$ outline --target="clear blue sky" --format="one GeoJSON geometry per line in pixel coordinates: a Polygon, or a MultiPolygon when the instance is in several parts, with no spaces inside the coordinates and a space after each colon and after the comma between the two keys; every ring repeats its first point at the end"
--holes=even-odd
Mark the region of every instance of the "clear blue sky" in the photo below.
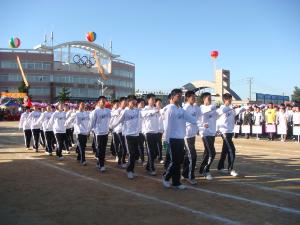
{"type": "Polygon", "coordinates": [[[21,38],[23,48],[30,48],[42,42],[44,34],[54,31],[55,43],[59,43],[73,40],[84,40],[86,31],[95,31],[97,35],[96,43],[108,46],[109,40],[113,40],[113,50],[123,58],[136,64],[136,88],[146,90],[169,90],[175,87],[180,87],[186,83],[197,79],[212,80],[212,63],[210,57],[210,50],[218,50],[220,54],[216,66],[231,70],[232,88],[243,98],[248,98],[248,88],[246,77],[254,77],[253,91],[274,94],[291,93],[295,85],[300,86],[300,0],[203,0],[199,1],[151,0],[120,1],[113,0],[65,1],[61,0],[43,1],[39,0],[11,1],[0,1],[0,47],[7,47],[8,39],[12,36],[17,36],[21,38]]]}

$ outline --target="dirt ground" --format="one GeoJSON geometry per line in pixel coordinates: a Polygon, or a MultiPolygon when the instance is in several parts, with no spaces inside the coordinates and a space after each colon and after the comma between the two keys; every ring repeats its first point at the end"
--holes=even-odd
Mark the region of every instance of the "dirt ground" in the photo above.
{"type": "MultiPolygon", "coordinates": [[[[95,169],[96,162],[90,149],[90,142],[88,146],[87,160],[88,164],[85,168],[77,163],[74,151],[62,161],[58,161],[55,156],[47,156],[42,152],[25,151],[23,135],[17,128],[17,122],[0,122],[0,225],[18,224],[23,225],[91,225],[95,224],[108,225],[114,224],[127,225],[141,224],[172,225],[213,224],[282,224],[287,225],[300,223],[300,144],[294,143],[271,142],[260,140],[235,139],[237,154],[235,167],[241,176],[235,178],[218,174],[216,167],[221,147],[220,137],[216,139],[216,149],[218,153],[212,168],[213,181],[206,181],[197,173],[198,184],[194,186],[189,185],[187,190],[164,189],[161,182],[161,177],[163,170],[162,165],[158,164],[158,175],[154,177],[148,176],[142,165],[138,165],[136,170],[138,177],[134,180],[128,180],[125,171],[117,167],[108,150],[106,164],[108,168],[107,172],[101,173],[95,169]]],[[[202,158],[203,146],[201,140],[197,139],[198,161],[202,158]]]]}

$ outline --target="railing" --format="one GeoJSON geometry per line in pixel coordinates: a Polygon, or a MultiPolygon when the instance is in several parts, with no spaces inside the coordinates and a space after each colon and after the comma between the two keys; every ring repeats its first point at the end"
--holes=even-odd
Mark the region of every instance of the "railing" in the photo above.
{"type": "Polygon", "coordinates": [[[113,59],[113,62],[117,62],[129,65],[134,66],[135,66],[135,64],[131,62],[120,59],[113,59]]]}
{"type": "Polygon", "coordinates": [[[0,52],[10,52],[14,53],[12,52],[23,53],[36,53],[49,54],[53,54],[53,52],[51,51],[43,50],[27,49],[22,49],[14,48],[16,49],[8,48],[0,48],[0,52]]]}

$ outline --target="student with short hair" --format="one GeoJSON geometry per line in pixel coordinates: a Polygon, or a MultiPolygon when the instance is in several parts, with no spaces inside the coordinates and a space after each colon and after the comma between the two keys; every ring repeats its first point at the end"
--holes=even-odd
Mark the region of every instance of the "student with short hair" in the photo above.
{"type": "MultiPolygon", "coordinates": [[[[140,127],[139,138],[139,146],[138,144],[139,150],[139,154],[137,159],[140,163],[144,164],[145,159],[144,158],[144,153],[145,137],[143,133],[142,134],[144,124],[143,123],[143,118],[141,118],[139,126],[140,127]]],[[[142,98],[138,98],[137,101],[137,107],[142,113],[142,111],[145,107],[145,100],[142,98]]]]}
{"type": "MultiPolygon", "coordinates": [[[[268,105],[268,108],[265,112],[265,119],[266,125],[271,125],[275,126],[276,122],[276,115],[277,113],[272,102],[271,101],[268,105]]],[[[276,132],[268,132],[269,134],[269,140],[273,141],[274,139],[274,133],[276,132]]]]}
{"type": "MultiPolygon", "coordinates": [[[[116,137],[117,133],[112,130],[111,132],[112,136],[111,142],[111,146],[110,151],[111,149],[111,153],[115,158],[116,156],[116,162],[118,162],[118,151],[120,143],[118,142],[118,138],[116,137]]],[[[111,118],[111,120],[115,119],[113,117],[115,110],[117,110],[119,107],[119,100],[116,99],[112,101],[111,118]]]]}
{"type": "MultiPolygon", "coordinates": [[[[197,184],[197,181],[195,179],[195,172],[194,174],[196,163],[197,157],[197,153],[195,147],[196,136],[199,132],[197,124],[188,122],[186,122],[186,133],[184,139],[185,154],[183,164],[183,168],[182,175],[189,183],[193,185],[197,184]]],[[[195,104],[196,100],[194,91],[187,91],[185,94],[185,103],[183,108],[187,114],[188,114],[196,120],[199,120],[200,116],[200,108],[196,105],[195,104]]]]}
{"type": "Polygon", "coordinates": [[[235,154],[236,150],[234,144],[232,140],[235,121],[235,116],[245,111],[245,107],[238,108],[234,108],[232,105],[232,95],[228,93],[224,93],[226,94],[223,94],[223,102],[224,104],[216,111],[219,115],[218,122],[217,121],[219,131],[220,131],[223,141],[223,145],[220,159],[218,165],[218,170],[223,173],[228,173],[232,176],[238,176],[238,173],[233,169],[235,158],[235,154]],[[227,156],[228,154],[228,166],[226,170],[225,167],[224,162],[227,156]]]}
{"type": "Polygon", "coordinates": [[[159,114],[159,129],[158,134],[159,138],[158,149],[158,154],[157,152],[158,157],[158,161],[162,164],[164,163],[162,150],[163,148],[162,142],[163,132],[164,134],[163,119],[161,114],[162,106],[162,100],[160,98],[156,98],[155,105],[159,110],[160,111],[159,114]]]}
{"type": "Polygon", "coordinates": [[[96,136],[97,156],[97,167],[99,168],[100,172],[105,172],[106,170],[104,163],[105,161],[105,156],[108,138],[110,119],[111,121],[111,110],[105,107],[106,102],[107,100],[105,96],[101,96],[98,98],[98,102],[97,104],[99,108],[96,108],[91,114],[91,116],[90,127],[93,128],[94,132],[96,136]]]}
{"type": "Polygon", "coordinates": [[[137,101],[135,96],[133,95],[129,95],[128,98],[128,108],[127,108],[121,112],[120,116],[115,119],[111,125],[111,128],[114,128],[120,124],[124,125],[123,126],[122,133],[125,139],[126,148],[128,149],[129,156],[127,169],[127,175],[128,179],[134,179],[135,175],[134,171],[135,163],[138,153],[138,140],[140,129],[139,125],[140,123],[140,119],[141,117],[140,112],[141,111],[136,108],[137,101]]]}
{"type": "Polygon", "coordinates": [[[66,116],[66,112],[64,112],[63,107],[64,109],[64,105],[63,103],[59,103],[58,108],[51,116],[51,117],[48,123],[48,127],[52,127],[55,136],[56,142],[56,155],[60,161],[64,159],[62,152],[63,148],[67,149],[67,152],[69,147],[66,143],[66,138],[67,140],[66,133],[66,124],[65,124],[67,119],[66,116]]]}
{"type": "Polygon", "coordinates": [[[183,162],[184,158],[184,140],[186,133],[186,122],[189,122],[193,124],[197,123],[196,119],[188,114],[185,110],[181,108],[180,104],[182,96],[182,91],[179,89],[173,89],[171,93],[171,99],[172,103],[167,108],[164,114],[165,141],[169,145],[168,149],[170,156],[170,162],[164,174],[163,179],[163,186],[167,188],[171,187],[170,179],[172,178],[172,186],[178,189],[182,190],[186,188],[180,181],[181,173],[181,166],[183,162]]]}
{"type": "Polygon", "coordinates": [[[34,148],[36,152],[38,152],[39,144],[40,132],[40,126],[37,122],[41,115],[41,113],[37,106],[33,106],[33,111],[28,115],[27,120],[31,121],[30,122],[30,125],[32,133],[33,141],[33,150],[34,148]]]}
{"type": "Polygon", "coordinates": [[[208,180],[212,180],[213,178],[210,172],[210,167],[212,164],[214,160],[216,153],[214,145],[216,132],[216,123],[217,117],[216,106],[211,104],[211,95],[209,92],[205,92],[201,94],[201,99],[203,104],[201,104],[200,109],[200,116],[201,114],[200,120],[203,127],[200,131],[199,133],[202,138],[203,143],[205,148],[203,154],[202,161],[200,165],[199,173],[204,176],[204,178],[208,180]]]}
{"type": "MultiPolygon", "coordinates": [[[[118,145],[117,156],[117,162],[118,166],[124,169],[127,168],[126,160],[127,150],[125,143],[125,139],[122,133],[123,129],[123,125],[124,124],[120,123],[118,125],[112,128],[113,133],[115,133],[114,140],[117,147],[118,145]]],[[[127,106],[127,97],[120,97],[119,102],[119,107],[112,112],[111,116],[110,127],[112,127],[112,125],[117,118],[121,115],[127,106]]]]}
{"type": "Polygon", "coordinates": [[[147,95],[147,105],[141,112],[141,117],[143,121],[143,133],[145,136],[146,144],[148,159],[146,168],[149,174],[149,175],[156,176],[155,161],[156,155],[159,150],[158,148],[159,144],[159,121],[160,113],[159,109],[155,107],[155,98],[156,96],[152,93],[148,94],[147,95]]]}
{"type": "Polygon", "coordinates": [[[49,126],[49,121],[53,113],[52,109],[50,104],[46,106],[46,111],[43,112],[37,122],[41,124],[42,128],[42,131],[40,132],[44,132],[45,140],[45,154],[52,156],[53,146],[53,142],[54,135],[52,126],[49,126]]]}
{"type": "Polygon", "coordinates": [[[82,101],[80,101],[78,110],[75,114],[74,117],[74,132],[77,138],[77,159],[83,166],[87,165],[85,155],[85,151],[88,135],[89,137],[90,129],[90,119],[89,114],[85,109],[85,103],[82,101]]]}
{"type": "Polygon", "coordinates": [[[285,106],[282,104],[280,107],[280,109],[276,116],[277,132],[281,137],[281,141],[284,142],[286,141],[287,132],[288,128],[288,115],[286,113],[285,106]]]}
{"type": "Polygon", "coordinates": [[[21,115],[19,123],[19,129],[23,128],[24,138],[26,150],[30,150],[30,144],[32,136],[32,133],[30,124],[30,120],[28,120],[28,117],[30,113],[30,107],[26,106],[25,109],[25,110],[21,115]]]}

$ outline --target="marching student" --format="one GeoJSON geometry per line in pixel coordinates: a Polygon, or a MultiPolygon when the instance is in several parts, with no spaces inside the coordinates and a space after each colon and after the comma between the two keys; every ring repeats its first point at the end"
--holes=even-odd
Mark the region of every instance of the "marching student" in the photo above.
{"type": "Polygon", "coordinates": [[[30,122],[31,129],[33,138],[33,148],[34,148],[36,152],[38,152],[39,144],[40,130],[40,126],[37,122],[41,114],[37,106],[33,106],[33,111],[29,114],[27,118],[30,122]]]}
{"type": "Polygon", "coordinates": [[[139,128],[140,118],[140,110],[136,108],[137,101],[135,96],[133,95],[129,95],[128,98],[128,108],[122,111],[122,112],[119,117],[116,118],[111,125],[112,129],[113,128],[120,124],[123,124],[123,129],[122,133],[125,138],[125,143],[129,153],[129,156],[127,170],[127,175],[128,179],[132,179],[136,176],[134,172],[135,162],[136,159],[138,154],[138,146],[140,127],[139,128]]]}
{"type": "Polygon", "coordinates": [[[31,126],[30,125],[30,120],[29,122],[28,117],[30,113],[30,107],[26,106],[25,108],[25,112],[22,113],[20,119],[19,125],[19,129],[23,128],[24,138],[26,150],[30,150],[30,144],[32,136],[31,126]]]}
{"type": "Polygon", "coordinates": [[[86,165],[85,152],[86,145],[88,136],[90,132],[90,121],[89,112],[85,111],[85,104],[82,100],[79,104],[79,108],[77,112],[75,113],[74,124],[74,133],[76,134],[77,140],[77,151],[78,155],[77,156],[77,160],[84,166],[86,165]]]}
{"type": "MultiPolygon", "coordinates": [[[[42,123],[40,123],[40,138],[39,138],[41,146],[44,148],[46,148],[46,147],[45,132],[44,134],[42,123]]],[[[42,116],[45,111],[46,111],[45,108],[41,108],[41,114],[42,116]]]]}
{"type": "MultiPolygon", "coordinates": [[[[97,151],[96,136],[93,128],[91,128],[92,138],[93,136],[92,141],[92,150],[94,154],[94,156],[97,160],[98,159],[97,155],[97,151]]],[[[99,108],[98,104],[97,103],[99,102],[96,102],[95,105],[95,109],[99,108]]],[[[90,119],[91,120],[92,113],[91,113],[92,111],[89,113],[90,119]]]]}
{"type": "Polygon", "coordinates": [[[160,117],[163,123],[163,130],[164,128],[163,135],[163,145],[166,151],[165,159],[164,164],[164,169],[167,170],[171,161],[169,151],[169,146],[168,141],[167,143],[164,139],[165,129],[165,122],[166,116],[165,118],[165,113],[169,107],[173,105],[174,104],[172,98],[171,94],[172,93],[168,94],[168,104],[160,110],[160,117]]]}
{"type": "Polygon", "coordinates": [[[69,150],[69,146],[66,143],[66,138],[67,140],[66,133],[66,120],[67,120],[66,116],[66,112],[64,112],[63,107],[64,109],[64,105],[63,103],[59,103],[58,108],[52,115],[48,123],[48,127],[52,127],[55,136],[56,142],[56,156],[57,156],[59,160],[63,160],[63,157],[62,152],[63,148],[67,149],[67,151],[69,150]]]}
{"type": "Polygon", "coordinates": [[[53,144],[54,140],[53,139],[54,137],[53,130],[52,126],[49,126],[49,121],[53,113],[52,110],[51,105],[47,105],[46,109],[47,110],[43,112],[37,122],[38,123],[42,125],[42,129],[41,132],[43,132],[45,136],[45,154],[52,156],[53,144]]]}
{"type": "Polygon", "coordinates": [[[223,145],[220,159],[218,165],[218,169],[219,171],[224,173],[228,173],[228,171],[231,176],[238,176],[238,174],[233,168],[235,158],[235,154],[236,150],[234,144],[232,140],[235,121],[235,116],[245,111],[245,107],[236,108],[232,107],[232,95],[228,93],[224,93],[226,94],[223,94],[223,105],[218,109],[217,110],[218,115],[219,113],[218,123],[217,121],[219,131],[220,131],[223,141],[223,145]],[[225,169],[224,162],[226,158],[227,154],[228,156],[228,165],[227,170],[225,169]]]}
{"type": "Polygon", "coordinates": [[[276,116],[277,132],[277,134],[281,135],[281,141],[284,142],[286,141],[287,132],[288,128],[288,115],[286,113],[285,106],[282,104],[280,107],[280,109],[276,116]]]}
{"type": "Polygon", "coordinates": [[[202,138],[203,143],[205,148],[203,155],[202,160],[199,171],[200,175],[201,174],[208,180],[212,180],[213,178],[211,174],[210,173],[210,167],[212,164],[214,160],[216,153],[214,145],[216,132],[216,123],[217,117],[216,106],[211,104],[211,95],[209,92],[205,92],[201,94],[201,99],[203,103],[200,107],[201,115],[200,121],[203,126],[199,133],[202,138]]]}
{"type": "MultiPolygon", "coordinates": [[[[111,154],[116,157],[116,162],[118,162],[118,157],[117,153],[118,155],[119,142],[116,140],[114,139],[117,139],[116,134],[117,136],[116,132],[112,131],[111,130],[112,137],[111,142],[111,146],[110,151],[111,149],[111,154]]],[[[113,100],[112,103],[111,118],[111,122],[114,118],[115,114],[114,115],[115,109],[116,111],[119,107],[119,100],[113,100]]]]}
{"type": "Polygon", "coordinates": [[[147,161],[146,170],[148,171],[149,175],[155,176],[156,175],[155,166],[154,164],[156,155],[159,150],[158,148],[159,144],[159,134],[158,136],[159,128],[159,121],[160,113],[159,109],[155,107],[155,98],[156,96],[154,94],[150,93],[151,94],[147,94],[147,101],[148,105],[141,111],[141,115],[143,122],[143,133],[145,136],[148,160],[147,161]]]}
{"type": "Polygon", "coordinates": [[[158,151],[157,156],[158,154],[158,161],[162,164],[164,163],[162,151],[163,147],[162,142],[162,137],[164,132],[163,121],[162,114],[161,116],[162,103],[161,99],[157,98],[156,97],[155,105],[159,110],[160,111],[159,114],[159,130],[158,134],[159,136],[158,151]]]}
{"type": "Polygon", "coordinates": [[[181,165],[184,159],[184,139],[186,132],[186,121],[196,125],[197,122],[195,118],[190,116],[185,110],[181,108],[180,104],[182,96],[182,91],[179,89],[174,89],[171,93],[171,104],[167,108],[164,114],[165,141],[168,146],[170,161],[166,170],[163,177],[163,186],[167,188],[171,187],[170,179],[172,178],[172,185],[176,188],[181,190],[186,188],[186,186],[182,185],[180,181],[181,173],[181,165]]]}
{"type": "MultiPolygon", "coordinates": [[[[66,124],[66,145],[68,145],[68,148],[71,149],[74,144],[73,134],[74,128],[74,124],[75,112],[67,105],[65,105],[64,110],[66,113],[66,119],[67,117],[66,124]]],[[[66,149],[64,153],[70,154],[70,151],[66,149]]]]}
{"type": "MultiPolygon", "coordinates": [[[[268,105],[268,109],[265,112],[265,119],[266,125],[271,125],[275,126],[276,122],[276,113],[277,115],[276,108],[275,110],[273,104],[271,101],[268,105]]],[[[274,140],[274,134],[276,131],[276,129],[274,130],[271,131],[273,132],[267,131],[269,134],[269,140],[272,141],[274,140]]]]}
{"type": "MultiPolygon", "coordinates": [[[[197,124],[193,123],[186,122],[186,133],[184,139],[185,154],[183,164],[183,168],[182,175],[189,183],[194,185],[198,183],[195,179],[195,172],[194,174],[196,164],[197,156],[196,150],[195,147],[196,136],[198,132],[198,128],[197,124]]],[[[187,114],[188,114],[196,120],[198,120],[200,116],[200,108],[195,104],[196,100],[194,91],[187,91],[185,94],[185,103],[183,108],[187,114]]]]}
{"type": "MultiPolygon", "coordinates": [[[[126,160],[127,150],[125,143],[125,139],[123,134],[122,133],[123,129],[123,125],[124,124],[120,123],[118,125],[113,128],[113,132],[116,133],[116,138],[114,138],[117,147],[118,145],[119,147],[117,152],[118,160],[118,166],[124,169],[127,168],[126,160]]],[[[125,97],[120,97],[119,102],[119,108],[112,113],[112,118],[110,123],[110,127],[112,125],[114,121],[118,118],[125,109],[127,106],[127,98],[125,97]]]]}
{"type": "MultiPolygon", "coordinates": [[[[139,154],[137,159],[140,163],[144,164],[144,153],[145,137],[143,133],[142,134],[143,126],[143,118],[140,119],[139,129],[140,127],[139,138],[139,154]]],[[[139,98],[138,100],[137,98],[137,107],[140,111],[141,112],[145,107],[145,100],[143,98],[139,98]]]]}
{"type": "Polygon", "coordinates": [[[108,138],[110,119],[111,121],[111,110],[105,107],[106,102],[107,100],[105,96],[100,96],[98,99],[98,107],[100,107],[92,111],[91,116],[90,127],[93,128],[94,132],[96,136],[97,160],[97,166],[100,171],[101,172],[105,172],[106,170],[104,163],[105,161],[105,157],[108,138]]]}

